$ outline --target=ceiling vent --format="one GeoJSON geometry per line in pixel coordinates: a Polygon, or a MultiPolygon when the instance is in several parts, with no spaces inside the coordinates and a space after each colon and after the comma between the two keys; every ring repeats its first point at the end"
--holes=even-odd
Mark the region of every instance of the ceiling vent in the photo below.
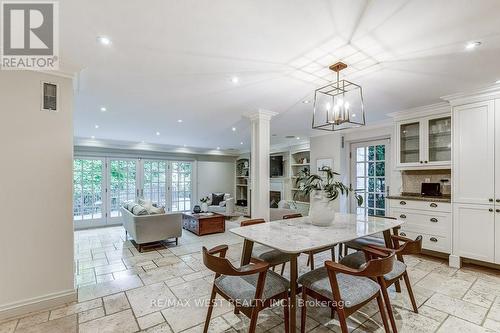
{"type": "Polygon", "coordinates": [[[42,111],[46,111],[57,112],[58,110],[58,85],[54,83],[46,82],[42,82],[42,96],[41,107],[42,111]]]}

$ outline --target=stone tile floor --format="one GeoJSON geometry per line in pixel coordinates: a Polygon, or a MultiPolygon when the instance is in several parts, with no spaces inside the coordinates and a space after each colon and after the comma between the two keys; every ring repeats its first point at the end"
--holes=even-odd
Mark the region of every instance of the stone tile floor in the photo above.
{"type": "MultiPolygon", "coordinates": [[[[201,262],[201,246],[211,247],[222,244],[229,245],[228,257],[238,266],[243,241],[229,232],[199,237],[185,230],[178,246],[173,245],[163,249],[140,253],[125,239],[125,233],[122,227],[75,231],[75,275],[78,288],[78,302],[2,322],[0,322],[0,333],[71,332],[182,332],[186,333],[201,332],[206,313],[205,301],[209,298],[213,276],[201,262]]],[[[390,290],[400,332],[500,332],[500,271],[473,266],[468,266],[459,270],[448,267],[444,260],[423,256],[405,258],[419,308],[419,314],[413,313],[404,285],[401,295],[390,290]]],[[[235,315],[227,302],[221,300],[215,308],[211,323],[211,332],[246,332],[249,320],[242,315],[235,315]]],[[[384,332],[375,301],[350,317],[348,324],[352,332],[384,332]]],[[[309,308],[306,331],[311,333],[340,332],[338,322],[330,318],[328,308],[309,308]]],[[[284,332],[283,309],[276,307],[262,312],[259,318],[258,332],[284,332]]],[[[315,256],[316,267],[329,257],[329,252],[315,256]]],[[[306,256],[301,256],[299,264],[301,273],[307,272],[306,256]]],[[[236,227],[238,222],[227,222],[227,228],[236,227]]]]}

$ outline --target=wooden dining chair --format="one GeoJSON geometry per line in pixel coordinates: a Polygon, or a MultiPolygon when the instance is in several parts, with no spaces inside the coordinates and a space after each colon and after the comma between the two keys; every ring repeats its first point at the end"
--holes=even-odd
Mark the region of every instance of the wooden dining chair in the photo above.
{"type": "Polygon", "coordinates": [[[332,317],[337,312],[342,333],[347,333],[348,329],[346,319],[352,314],[372,300],[376,298],[385,331],[389,333],[389,327],[382,297],[380,285],[372,279],[378,278],[388,273],[392,270],[395,258],[394,253],[388,253],[369,248],[363,249],[369,259],[366,265],[358,269],[354,269],[344,265],[330,261],[326,261],[324,267],[309,272],[303,275],[299,278],[299,282],[302,286],[302,298],[303,302],[301,316],[301,333],[305,333],[306,315],[306,305],[308,296],[328,304],[332,311],[332,317]],[[376,257],[372,257],[372,253],[376,253],[376,257]]]}
{"type": "MultiPolygon", "coordinates": [[[[354,240],[343,243],[344,244],[339,245],[339,252],[342,252],[343,247],[343,255],[346,256],[349,249],[357,250],[358,251],[365,247],[369,245],[375,245],[383,247],[387,247],[387,242],[392,242],[389,238],[387,240],[382,237],[372,236],[368,236],[360,238],[354,240]]],[[[386,219],[396,220],[396,218],[387,216],[375,215],[369,215],[369,217],[381,218],[386,219]]],[[[399,230],[401,226],[397,226],[392,229],[393,235],[398,235],[399,230]]]]}
{"type": "Polygon", "coordinates": [[[235,268],[229,260],[225,258],[228,247],[227,245],[220,245],[209,250],[205,247],[202,248],[203,257],[203,261],[206,267],[215,273],[215,277],[212,290],[203,333],[207,333],[214,305],[216,294],[220,295],[235,306],[235,313],[241,312],[250,318],[249,333],[255,333],[259,311],[271,306],[278,301],[283,302],[284,308],[284,312],[285,332],[289,333],[289,322],[288,299],[289,281],[283,277],[269,270],[269,264],[265,262],[255,259],[248,265],[243,266],[239,268],[235,268]]]}
{"type": "MultiPolygon", "coordinates": [[[[332,260],[335,260],[335,245],[332,246],[329,246],[318,249],[311,251],[306,252],[304,253],[308,255],[307,266],[310,266],[311,270],[314,270],[315,267],[314,262],[314,255],[323,252],[330,250],[331,252],[332,260]]],[[[286,219],[299,218],[303,217],[301,213],[298,213],[294,214],[284,215],[283,217],[284,221],[286,219]]]]}
{"type": "MultiPolygon", "coordinates": [[[[382,277],[378,279],[387,309],[393,332],[397,332],[396,324],[387,288],[393,284],[398,283],[401,278],[403,278],[411,301],[414,312],[418,314],[418,309],[407,271],[407,267],[404,261],[403,255],[416,255],[421,253],[422,247],[422,236],[419,236],[414,240],[400,236],[392,235],[391,238],[395,249],[389,249],[373,245],[367,246],[380,252],[391,253],[395,253],[398,260],[394,263],[393,269],[382,277]]],[[[360,267],[366,263],[366,257],[363,251],[358,251],[358,252],[347,255],[339,262],[342,264],[355,269],[360,267]]]]}
{"type": "MultiPolygon", "coordinates": [[[[270,266],[274,272],[275,267],[281,265],[281,275],[283,275],[286,263],[290,261],[290,255],[264,245],[256,244],[253,248],[251,257],[257,259],[262,260],[270,264],[270,266]]],[[[243,227],[258,224],[265,223],[265,219],[253,219],[249,220],[241,221],[240,226],[243,227]]]]}

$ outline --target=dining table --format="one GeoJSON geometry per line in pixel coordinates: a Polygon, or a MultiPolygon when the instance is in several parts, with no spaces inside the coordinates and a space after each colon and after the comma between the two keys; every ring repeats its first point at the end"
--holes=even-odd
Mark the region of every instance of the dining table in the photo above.
{"type": "Polygon", "coordinates": [[[297,258],[302,253],[312,251],[331,246],[378,233],[382,233],[387,247],[392,247],[390,230],[404,223],[400,220],[381,217],[367,216],[345,213],[336,213],[331,225],[323,226],[315,225],[309,216],[275,221],[230,229],[232,233],[242,237],[244,241],[241,260],[241,265],[246,265],[250,263],[251,256],[254,243],[261,244],[288,254],[290,258],[290,285],[289,320],[291,332],[296,332],[297,290],[298,271],[297,258]]]}

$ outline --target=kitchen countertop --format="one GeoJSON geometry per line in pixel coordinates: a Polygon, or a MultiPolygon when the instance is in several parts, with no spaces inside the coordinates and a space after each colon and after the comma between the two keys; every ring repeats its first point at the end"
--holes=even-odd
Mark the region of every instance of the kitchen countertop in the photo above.
{"type": "Polygon", "coordinates": [[[439,196],[440,197],[431,196],[433,197],[425,196],[420,195],[422,194],[414,193],[402,193],[398,195],[390,195],[386,197],[387,199],[408,200],[422,201],[437,202],[451,202],[451,196],[447,195],[439,196]]]}

